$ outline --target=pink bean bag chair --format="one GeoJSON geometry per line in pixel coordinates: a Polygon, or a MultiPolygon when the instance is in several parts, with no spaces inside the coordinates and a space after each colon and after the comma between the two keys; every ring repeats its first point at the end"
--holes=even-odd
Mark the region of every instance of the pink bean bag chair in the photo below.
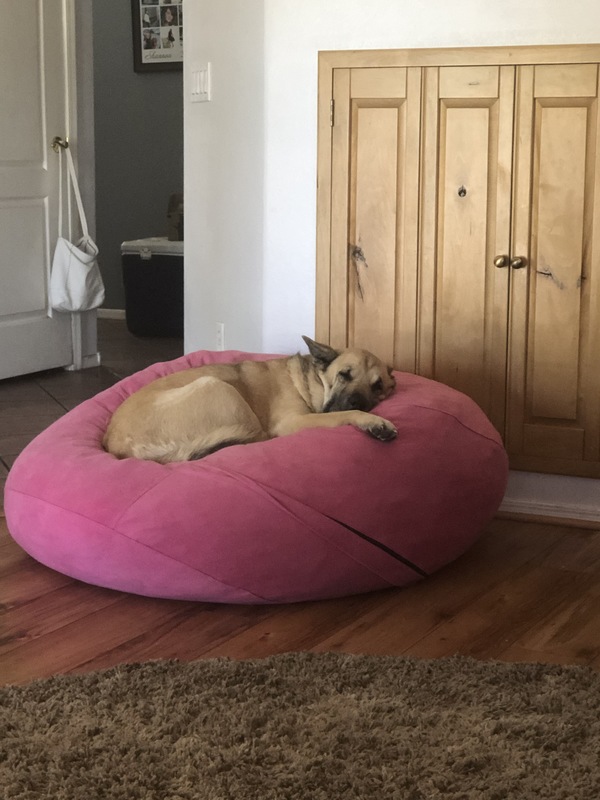
{"type": "Polygon", "coordinates": [[[412,584],[452,561],[472,545],[499,506],[505,490],[509,466],[500,438],[482,411],[466,396],[441,384],[411,374],[396,373],[397,389],[374,410],[397,425],[398,438],[384,444],[351,427],[309,430],[261,443],[227,447],[201,460],[164,465],[133,459],[118,460],[104,451],[100,443],[113,411],[127,396],[155,378],[184,368],[210,363],[270,357],[246,353],[200,351],[170,362],[157,364],[126,379],[73,409],[43,432],[19,456],[9,474],[5,491],[5,513],[11,535],[31,556],[51,568],[88,583],[148,596],[233,603],[276,603],[323,599],[412,584]]]}

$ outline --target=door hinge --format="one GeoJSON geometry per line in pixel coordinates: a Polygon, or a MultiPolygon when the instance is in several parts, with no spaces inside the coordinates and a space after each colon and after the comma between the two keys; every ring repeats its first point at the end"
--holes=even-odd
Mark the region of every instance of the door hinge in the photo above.
{"type": "Polygon", "coordinates": [[[330,103],[330,126],[333,127],[334,125],[335,103],[335,100],[331,98],[330,103]]]}

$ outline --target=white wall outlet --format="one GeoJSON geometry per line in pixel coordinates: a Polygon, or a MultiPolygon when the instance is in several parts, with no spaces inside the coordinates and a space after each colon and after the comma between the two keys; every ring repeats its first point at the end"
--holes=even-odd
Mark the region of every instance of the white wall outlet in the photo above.
{"type": "Polygon", "coordinates": [[[218,322],[216,328],[216,350],[221,351],[225,350],[225,326],[223,322],[218,322]]]}
{"type": "Polygon", "coordinates": [[[207,102],[211,100],[211,62],[205,64],[193,66],[191,70],[191,102],[207,102]]]}

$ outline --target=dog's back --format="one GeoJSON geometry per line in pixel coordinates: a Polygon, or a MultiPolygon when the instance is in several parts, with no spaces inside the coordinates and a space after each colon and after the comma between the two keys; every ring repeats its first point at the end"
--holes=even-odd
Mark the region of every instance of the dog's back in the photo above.
{"type": "Polygon", "coordinates": [[[120,458],[130,457],[167,462],[199,458],[225,446],[268,439],[274,414],[297,412],[303,403],[291,380],[287,362],[301,356],[265,361],[247,361],[234,364],[214,364],[184,370],[155,380],[126,399],[113,415],[103,440],[105,449],[120,458]]]}

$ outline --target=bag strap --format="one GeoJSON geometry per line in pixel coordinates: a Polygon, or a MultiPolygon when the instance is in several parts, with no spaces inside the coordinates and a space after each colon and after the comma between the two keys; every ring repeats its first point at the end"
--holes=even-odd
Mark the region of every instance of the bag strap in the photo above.
{"type": "MultiPolygon", "coordinates": [[[[72,156],[68,146],[65,150],[67,161],[68,174],[70,178],[77,205],[84,240],[89,238],[89,233],[86,216],[84,210],[77,178],[72,156]]],[[[63,211],[62,188],[62,156],[63,148],[59,147],[59,202],[58,225],[58,236],[62,237],[62,217],[63,211]]]]}
{"type": "Polygon", "coordinates": [[[63,194],[62,190],[63,178],[62,155],[62,149],[60,146],[58,149],[59,162],[58,179],[58,239],[62,238],[63,208],[63,194]]]}

